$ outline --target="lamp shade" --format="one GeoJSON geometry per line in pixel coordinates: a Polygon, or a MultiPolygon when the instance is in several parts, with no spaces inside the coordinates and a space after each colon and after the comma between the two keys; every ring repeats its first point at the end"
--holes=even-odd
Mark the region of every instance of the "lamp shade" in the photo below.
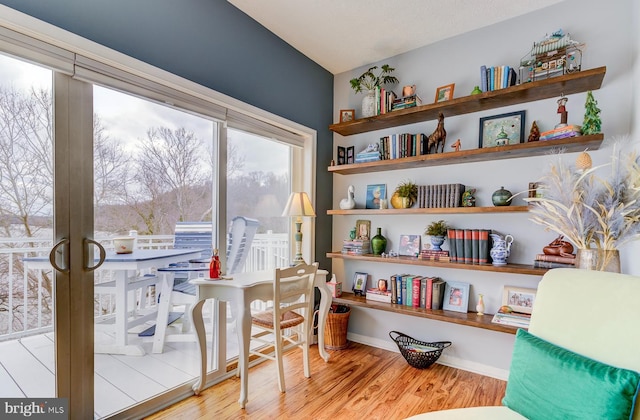
{"type": "Polygon", "coordinates": [[[307,216],[315,217],[316,215],[309,198],[306,192],[292,192],[288,200],[284,210],[282,216],[296,217],[307,216]]]}

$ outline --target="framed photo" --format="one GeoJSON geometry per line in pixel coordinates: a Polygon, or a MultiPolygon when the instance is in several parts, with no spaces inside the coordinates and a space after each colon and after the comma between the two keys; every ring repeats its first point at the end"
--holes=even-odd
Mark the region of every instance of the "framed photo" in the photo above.
{"type": "Polygon", "coordinates": [[[337,149],[337,163],[338,165],[342,165],[346,163],[346,148],[341,146],[338,146],[337,149]]]}
{"type": "Polygon", "coordinates": [[[437,88],[435,96],[435,101],[436,103],[446,101],[452,99],[453,99],[455,83],[451,84],[440,87],[437,88]]]}
{"type": "Polygon", "coordinates": [[[355,147],[353,146],[351,146],[347,148],[347,164],[351,164],[355,163],[355,147]]]}
{"type": "Polygon", "coordinates": [[[356,223],[356,239],[367,239],[367,240],[371,238],[370,234],[371,232],[371,221],[369,220],[357,220],[356,223]]]}
{"type": "Polygon", "coordinates": [[[509,286],[503,286],[503,295],[502,304],[511,307],[516,312],[531,314],[535,300],[537,289],[524,288],[509,286]]]}
{"type": "Polygon", "coordinates": [[[537,182],[529,182],[528,187],[528,198],[535,198],[539,197],[538,189],[539,187],[539,183],[537,182]]]}
{"type": "Polygon", "coordinates": [[[411,256],[415,257],[419,255],[420,251],[421,239],[421,235],[401,235],[399,244],[398,249],[398,255],[405,256],[411,256]]]}
{"type": "Polygon", "coordinates": [[[479,148],[488,147],[504,146],[510,144],[523,143],[524,137],[525,111],[519,111],[515,112],[486,117],[480,118],[479,134],[479,148]]]}
{"type": "Polygon", "coordinates": [[[351,121],[355,119],[355,110],[353,109],[347,109],[343,110],[340,110],[340,123],[350,122],[351,121]]]}
{"type": "Polygon", "coordinates": [[[443,309],[457,312],[468,313],[468,306],[470,285],[468,283],[449,281],[447,281],[445,287],[445,291],[443,303],[443,309]]]}
{"type": "Polygon", "coordinates": [[[371,184],[367,185],[366,204],[365,208],[370,209],[380,209],[380,204],[381,200],[386,198],[386,184],[371,184]]]}
{"type": "Polygon", "coordinates": [[[352,289],[355,295],[364,296],[366,291],[368,274],[363,272],[356,272],[354,275],[353,284],[352,289]]]}

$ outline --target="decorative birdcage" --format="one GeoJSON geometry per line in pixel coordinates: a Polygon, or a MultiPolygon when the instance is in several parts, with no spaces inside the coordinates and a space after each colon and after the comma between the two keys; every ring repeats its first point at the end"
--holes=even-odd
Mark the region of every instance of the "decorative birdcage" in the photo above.
{"type": "Polygon", "coordinates": [[[576,72],[581,70],[582,55],[582,51],[585,45],[571,39],[570,34],[565,34],[560,30],[550,36],[546,36],[542,41],[534,43],[529,53],[522,58],[520,62],[519,74],[520,82],[525,83],[576,72]]]}

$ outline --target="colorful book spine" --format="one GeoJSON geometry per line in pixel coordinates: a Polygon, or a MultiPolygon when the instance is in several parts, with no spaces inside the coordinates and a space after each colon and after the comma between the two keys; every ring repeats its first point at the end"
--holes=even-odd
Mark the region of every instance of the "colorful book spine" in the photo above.
{"type": "Polygon", "coordinates": [[[406,306],[411,306],[412,304],[412,293],[411,295],[412,287],[411,282],[407,280],[411,277],[410,276],[406,274],[402,276],[402,281],[401,279],[402,284],[403,298],[403,305],[406,306]]]}
{"type": "Polygon", "coordinates": [[[464,263],[467,264],[472,264],[472,231],[469,229],[465,229],[464,232],[463,243],[464,243],[463,247],[464,251],[464,263]]]}
{"type": "Polygon", "coordinates": [[[396,275],[396,277],[397,299],[396,304],[402,305],[403,303],[404,293],[402,287],[402,275],[396,275]]]}
{"type": "Polygon", "coordinates": [[[444,290],[445,282],[439,278],[436,280],[434,280],[432,288],[433,288],[432,295],[432,309],[437,310],[442,309],[442,304],[444,296],[444,290]]]}
{"type": "Polygon", "coordinates": [[[480,66],[480,87],[482,91],[483,92],[487,92],[487,69],[485,65],[480,66]]]}
{"type": "Polygon", "coordinates": [[[455,235],[456,233],[455,240],[456,252],[457,258],[456,262],[459,263],[464,263],[464,230],[460,229],[455,229],[455,235]]]}
{"type": "Polygon", "coordinates": [[[453,229],[448,229],[447,234],[448,241],[449,245],[450,255],[450,261],[453,262],[457,262],[457,258],[455,242],[455,230],[453,229]]]}
{"type": "Polygon", "coordinates": [[[421,277],[420,280],[420,307],[422,308],[426,308],[427,288],[428,277],[421,277]]]}
{"type": "Polygon", "coordinates": [[[425,308],[426,309],[432,309],[433,289],[433,285],[434,277],[429,277],[425,280],[427,281],[426,287],[425,308]]]}
{"type": "Polygon", "coordinates": [[[479,241],[480,233],[478,229],[472,229],[471,232],[472,240],[471,238],[472,244],[472,264],[479,264],[479,241]]]}
{"type": "Polygon", "coordinates": [[[490,251],[489,242],[489,235],[491,231],[486,229],[480,229],[479,232],[479,264],[485,264],[489,263],[489,249],[490,251]]]}
{"type": "Polygon", "coordinates": [[[397,291],[396,278],[395,280],[396,275],[391,275],[389,281],[389,285],[391,292],[392,298],[391,302],[395,304],[396,302],[397,304],[397,291]]]}
{"type": "Polygon", "coordinates": [[[420,308],[420,301],[421,297],[420,290],[420,280],[421,280],[420,276],[416,276],[412,278],[412,306],[416,308],[420,308]]]}

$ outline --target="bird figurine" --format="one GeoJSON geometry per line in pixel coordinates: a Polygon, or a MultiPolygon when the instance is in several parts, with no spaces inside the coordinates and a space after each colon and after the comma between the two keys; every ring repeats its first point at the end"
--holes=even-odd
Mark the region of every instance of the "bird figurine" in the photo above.
{"type": "Polygon", "coordinates": [[[339,205],[341,209],[346,210],[355,208],[354,192],[355,190],[353,185],[349,185],[348,190],[348,194],[347,198],[341,200],[339,205]]]}

